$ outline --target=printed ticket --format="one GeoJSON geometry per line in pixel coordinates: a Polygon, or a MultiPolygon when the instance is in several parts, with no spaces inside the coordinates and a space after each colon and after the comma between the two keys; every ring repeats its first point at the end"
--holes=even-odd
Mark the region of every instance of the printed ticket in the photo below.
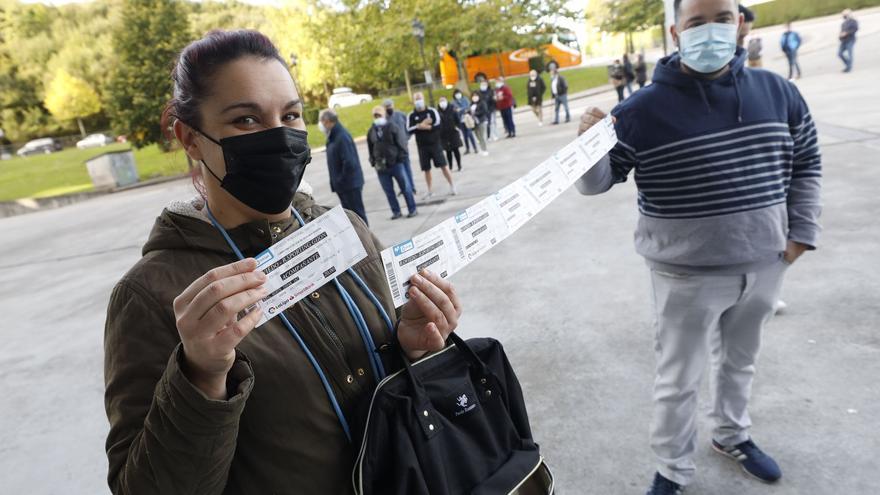
{"type": "Polygon", "coordinates": [[[259,303],[263,310],[263,316],[258,325],[267,321],[326,283],[332,280],[365,257],[366,251],[353,226],[341,206],[337,206],[299,229],[268,249],[256,256],[258,268],[268,276],[265,285],[270,293],[259,303]]]}
{"type": "Polygon", "coordinates": [[[410,277],[425,267],[445,278],[461,269],[514,233],[567,189],[612,149],[617,140],[610,115],[547,159],[525,175],[494,194],[425,232],[381,252],[388,283],[396,308],[406,303],[410,277]]]}

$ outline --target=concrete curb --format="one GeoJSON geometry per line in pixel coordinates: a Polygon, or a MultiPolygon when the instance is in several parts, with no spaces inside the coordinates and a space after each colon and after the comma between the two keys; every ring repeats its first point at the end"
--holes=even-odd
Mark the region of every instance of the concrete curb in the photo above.
{"type": "Polygon", "coordinates": [[[15,216],[45,210],[58,208],[113,193],[131,190],[186,178],[188,174],[161,177],[140,182],[127,186],[105,190],[83,192],[43,198],[24,198],[16,200],[0,202],[0,218],[15,216]]]}

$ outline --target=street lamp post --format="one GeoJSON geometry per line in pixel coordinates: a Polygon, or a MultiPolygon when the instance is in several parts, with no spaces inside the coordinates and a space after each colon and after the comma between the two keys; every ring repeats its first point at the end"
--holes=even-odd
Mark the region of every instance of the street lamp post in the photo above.
{"type": "MultiPolygon", "coordinates": [[[[291,69],[293,73],[292,75],[295,87],[298,95],[302,102],[304,97],[298,84],[298,56],[294,53],[290,53],[290,63],[291,69]]],[[[304,101],[303,104],[304,107],[304,101]]]]}
{"type": "Polygon", "coordinates": [[[433,78],[428,69],[424,49],[425,30],[424,25],[421,21],[416,18],[412,23],[412,30],[413,34],[417,39],[419,43],[424,72],[426,81],[428,84],[429,101],[432,108],[434,105],[434,101],[432,88],[433,84],[433,78]]]}

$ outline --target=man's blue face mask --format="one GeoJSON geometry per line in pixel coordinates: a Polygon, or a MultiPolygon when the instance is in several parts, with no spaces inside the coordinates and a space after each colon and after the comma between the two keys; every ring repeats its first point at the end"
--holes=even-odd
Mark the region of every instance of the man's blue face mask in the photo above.
{"type": "Polygon", "coordinates": [[[728,64],[735,54],[738,28],[737,24],[717,23],[708,23],[682,31],[679,35],[679,49],[682,62],[696,72],[708,74],[716,72],[728,64]]]}

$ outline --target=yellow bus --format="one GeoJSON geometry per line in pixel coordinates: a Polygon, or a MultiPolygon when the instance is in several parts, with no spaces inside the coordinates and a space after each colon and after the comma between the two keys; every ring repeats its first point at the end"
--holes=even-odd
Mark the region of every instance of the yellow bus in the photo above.
{"type": "MultiPolygon", "coordinates": [[[[559,67],[568,67],[580,65],[582,61],[581,51],[576,36],[571,32],[562,31],[552,34],[549,43],[542,44],[538,49],[532,48],[522,48],[515,50],[496,53],[471,56],[464,61],[466,73],[470,81],[475,81],[478,74],[482,74],[489,79],[495,78],[501,75],[508,76],[522,75],[530,72],[529,59],[540,55],[539,50],[543,53],[543,62],[545,66],[552,61],[556,62],[559,67]]],[[[458,61],[444,49],[440,63],[441,78],[444,85],[454,85],[459,79],[458,61]]]]}

